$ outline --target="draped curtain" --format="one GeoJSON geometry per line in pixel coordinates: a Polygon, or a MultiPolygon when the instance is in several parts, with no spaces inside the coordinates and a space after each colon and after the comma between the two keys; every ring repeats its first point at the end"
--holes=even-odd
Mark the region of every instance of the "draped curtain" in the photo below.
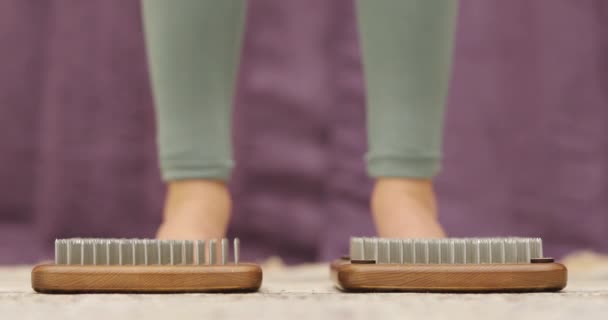
{"type": "MultiPolygon", "coordinates": [[[[453,74],[445,128],[443,172],[437,179],[441,219],[451,236],[495,236],[522,235],[543,236],[549,255],[558,256],[583,247],[608,252],[608,172],[608,3],[602,0],[461,0],[453,74]]],[[[138,0],[43,1],[27,0],[2,0],[0,8],[0,263],[23,263],[51,257],[53,238],[79,236],[104,237],[151,237],[160,221],[164,188],[158,175],[153,115],[138,0]]],[[[365,138],[365,97],[353,3],[349,0],[251,0],[234,116],[234,136],[237,166],[231,183],[236,208],[229,233],[243,238],[244,254],[253,260],[279,254],[290,262],[326,260],[346,252],[348,236],[374,234],[367,203],[371,184],[364,171],[365,138]]]]}

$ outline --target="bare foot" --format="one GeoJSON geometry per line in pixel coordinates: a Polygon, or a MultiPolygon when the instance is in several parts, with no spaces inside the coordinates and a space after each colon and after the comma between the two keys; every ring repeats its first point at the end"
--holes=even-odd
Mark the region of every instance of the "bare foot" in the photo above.
{"type": "Polygon", "coordinates": [[[225,184],[219,181],[204,180],[188,180],[169,182],[166,198],[163,221],[157,233],[157,239],[169,239],[190,240],[220,238],[224,237],[229,220],[231,207],[231,200],[229,192],[225,184]]]}
{"type": "Polygon", "coordinates": [[[445,237],[445,233],[437,218],[437,208],[431,180],[396,178],[379,178],[376,182],[372,196],[371,205],[374,219],[379,236],[391,238],[436,238],[445,237]]]}

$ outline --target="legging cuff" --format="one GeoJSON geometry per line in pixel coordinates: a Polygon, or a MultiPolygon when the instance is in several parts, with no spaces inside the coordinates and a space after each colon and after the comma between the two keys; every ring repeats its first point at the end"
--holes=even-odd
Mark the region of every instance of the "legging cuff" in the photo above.
{"type": "Polygon", "coordinates": [[[194,165],[161,162],[161,173],[164,181],[184,180],[193,179],[204,179],[224,181],[228,181],[230,177],[233,166],[233,161],[223,161],[225,162],[211,163],[207,164],[201,163],[194,165]]]}
{"type": "Polygon", "coordinates": [[[388,156],[367,156],[367,169],[370,176],[375,178],[384,177],[418,178],[424,178],[426,179],[434,177],[439,172],[441,165],[440,157],[410,157],[388,156]]]}

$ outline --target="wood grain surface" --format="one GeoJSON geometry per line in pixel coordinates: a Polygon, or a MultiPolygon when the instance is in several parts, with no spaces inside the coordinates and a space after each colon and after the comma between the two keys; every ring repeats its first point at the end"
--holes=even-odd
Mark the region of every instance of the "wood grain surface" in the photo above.
{"type": "Polygon", "coordinates": [[[32,287],[35,291],[45,293],[114,293],[135,292],[139,293],[214,292],[242,292],[257,291],[262,284],[262,269],[257,264],[201,265],[185,265],[167,266],[163,265],[143,266],[126,266],[122,265],[100,266],[61,265],[47,264],[34,267],[31,274],[32,287]]]}
{"type": "Polygon", "coordinates": [[[559,291],[567,285],[567,271],[564,265],[557,263],[503,264],[439,264],[433,265],[409,264],[352,264],[348,261],[340,260],[331,264],[333,282],[341,289],[345,291],[398,291],[421,292],[523,292],[546,291],[559,291]]]}

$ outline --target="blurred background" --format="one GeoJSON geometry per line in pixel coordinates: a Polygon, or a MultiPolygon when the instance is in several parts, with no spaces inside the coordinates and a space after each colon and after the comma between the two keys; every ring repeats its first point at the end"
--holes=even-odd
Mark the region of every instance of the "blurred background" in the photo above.
{"type": "MultiPolygon", "coordinates": [[[[560,257],[579,248],[608,252],[608,2],[601,0],[461,0],[453,74],[445,130],[443,171],[437,180],[441,220],[450,236],[542,236],[549,256],[560,257]]],[[[54,238],[78,236],[97,237],[152,237],[160,221],[164,188],[159,176],[155,145],[155,127],[138,0],[0,0],[0,263],[31,263],[52,256],[54,238]]],[[[278,254],[290,263],[330,259],[346,252],[348,236],[374,234],[367,203],[371,184],[364,171],[365,133],[364,91],[353,3],[349,0],[251,0],[234,117],[237,167],[232,182],[236,210],[229,234],[239,236],[244,244],[243,254],[255,260],[278,254]]]]}

